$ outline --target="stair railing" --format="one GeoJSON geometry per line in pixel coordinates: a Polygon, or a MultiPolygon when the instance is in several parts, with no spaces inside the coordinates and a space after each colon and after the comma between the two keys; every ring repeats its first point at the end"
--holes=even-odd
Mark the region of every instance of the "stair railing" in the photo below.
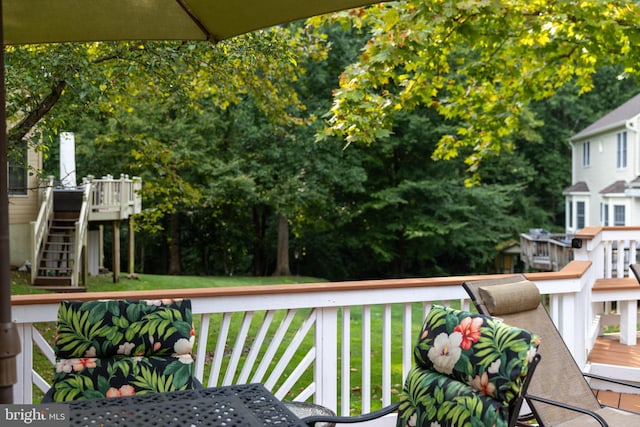
{"type": "Polygon", "coordinates": [[[78,220],[75,224],[75,246],[73,254],[73,262],[72,269],[71,286],[79,286],[79,274],[82,268],[86,268],[81,263],[83,251],[83,246],[86,250],[88,222],[89,224],[89,203],[91,195],[91,181],[87,179],[83,179],[84,191],[83,190],[82,204],[78,220]]]}
{"type": "Polygon", "coordinates": [[[45,187],[38,215],[35,221],[31,221],[31,237],[32,241],[31,246],[32,250],[31,255],[31,283],[33,283],[37,275],[39,260],[39,256],[42,243],[46,240],[50,224],[53,217],[53,177],[49,177],[45,180],[42,180],[43,187],[45,187]]]}

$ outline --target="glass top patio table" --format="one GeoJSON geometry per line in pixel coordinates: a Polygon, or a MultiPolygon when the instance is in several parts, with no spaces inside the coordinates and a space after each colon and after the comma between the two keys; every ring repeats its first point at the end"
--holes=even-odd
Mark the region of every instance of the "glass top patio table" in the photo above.
{"type": "Polygon", "coordinates": [[[83,400],[70,403],[70,426],[227,426],[283,426],[302,427],[307,426],[261,384],[249,384],[219,387],[121,397],[83,400]]]}

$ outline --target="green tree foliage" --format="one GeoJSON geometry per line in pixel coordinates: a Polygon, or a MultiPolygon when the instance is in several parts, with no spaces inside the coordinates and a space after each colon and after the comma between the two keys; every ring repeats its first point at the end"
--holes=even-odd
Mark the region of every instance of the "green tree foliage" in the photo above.
{"type": "Polygon", "coordinates": [[[358,150],[368,177],[364,192],[356,201],[360,212],[345,228],[345,245],[354,253],[359,253],[360,266],[352,269],[367,277],[419,275],[460,274],[476,271],[485,271],[492,262],[497,244],[515,235],[522,224],[512,213],[513,195],[520,189],[514,184],[483,184],[471,187],[464,186],[464,163],[460,160],[437,162],[430,157],[441,135],[449,130],[449,125],[433,110],[419,109],[413,112],[399,115],[395,123],[393,135],[367,147],[351,146],[348,150],[358,150]]]}
{"type": "Polygon", "coordinates": [[[479,181],[478,166],[487,153],[513,149],[514,138],[526,138],[531,134],[529,106],[532,101],[549,98],[563,85],[573,81],[583,93],[593,87],[592,77],[598,66],[614,63],[623,64],[626,72],[637,73],[638,53],[634,47],[640,42],[639,5],[631,0],[582,2],[578,6],[574,1],[516,0],[491,1],[475,0],[455,2],[444,0],[394,2],[337,15],[348,25],[370,28],[371,35],[358,61],[347,67],[340,80],[340,89],[336,91],[327,133],[344,137],[349,141],[372,142],[389,135],[398,112],[411,110],[420,105],[436,108],[443,117],[457,122],[452,131],[441,136],[434,154],[435,158],[450,159],[462,153],[472,176],[469,183],[479,181]]]}
{"type": "Polygon", "coordinates": [[[491,272],[496,246],[530,227],[549,227],[564,224],[562,190],[570,181],[568,137],[637,91],[631,78],[636,53],[627,49],[635,42],[634,21],[627,19],[635,4],[590,2],[578,7],[567,2],[450,2],[438,1],[385,4],[344,14],[346,21],[313,20],[314,28],[301,23],[259,32],[213,45],[205,43],[112,43],[7,47],[7,59],[11,140],[38,139],[37,129],[51,143],[47,173],[57,172],[56,145],[59,131],[76,132],[78,176],[126,173],[143,177],[144,216],[135,220],[143,228],[136,240],[143,248],[146,272],[205,274],[270,274],[276,269],[278,228],[289,240],[287,272],[337,279],[491,272]],[[330,130],[320,119],[329,111],[330,130]],[[482,181],[477,175],[482,160],[482,181]]]}

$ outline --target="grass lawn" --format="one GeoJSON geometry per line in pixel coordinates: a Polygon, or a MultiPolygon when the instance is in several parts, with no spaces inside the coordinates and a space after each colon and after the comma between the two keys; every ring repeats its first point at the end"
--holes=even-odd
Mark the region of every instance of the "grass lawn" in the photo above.
{"type": "MultiPolygon", "coordinates": [[[[247,277],[241,276],[225,277],[183,276],[151,275],[141,274],[135,279],[127,279],[124,274],[118,283],[114,283],[111,275],[90,276],[86,287],[88,292],[169,289],[213,287],[231,287],[276,284],[322,282],[326,280],[310,277],[291,276],[287,277],[247,277]]],[[[15,271],[11,274],[12,295],[27,294],[48,293],[48,292],[29,285],[29,274],[15,271]]]]}

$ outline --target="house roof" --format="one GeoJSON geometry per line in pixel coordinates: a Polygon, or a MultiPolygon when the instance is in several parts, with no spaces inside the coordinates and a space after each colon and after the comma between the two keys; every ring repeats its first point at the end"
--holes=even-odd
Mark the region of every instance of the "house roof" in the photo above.
{"type": "Polygon", "coordinates": [[[626,102],[617,108],[602,117],[587,127],[571,137],[572,141],[584,138],[603,131],[616,127],[623,126],[626,122],[628,120],[640,114],[640,94],[637,94],[626,102]]]}
{"type": "Polygon", "coordinates": [[[622,180],[619,180],[608,186],[599,192],[602,194],[609,194],[624,193],[625,191],[626,185],[626,181],[622,180]]]}
{"type": "Polygon", "coordinates": [[[565,187],[564,193],[589,192],[589,189],[587,183],[583,181],[580,181],[566,188],[565,187]]]}

